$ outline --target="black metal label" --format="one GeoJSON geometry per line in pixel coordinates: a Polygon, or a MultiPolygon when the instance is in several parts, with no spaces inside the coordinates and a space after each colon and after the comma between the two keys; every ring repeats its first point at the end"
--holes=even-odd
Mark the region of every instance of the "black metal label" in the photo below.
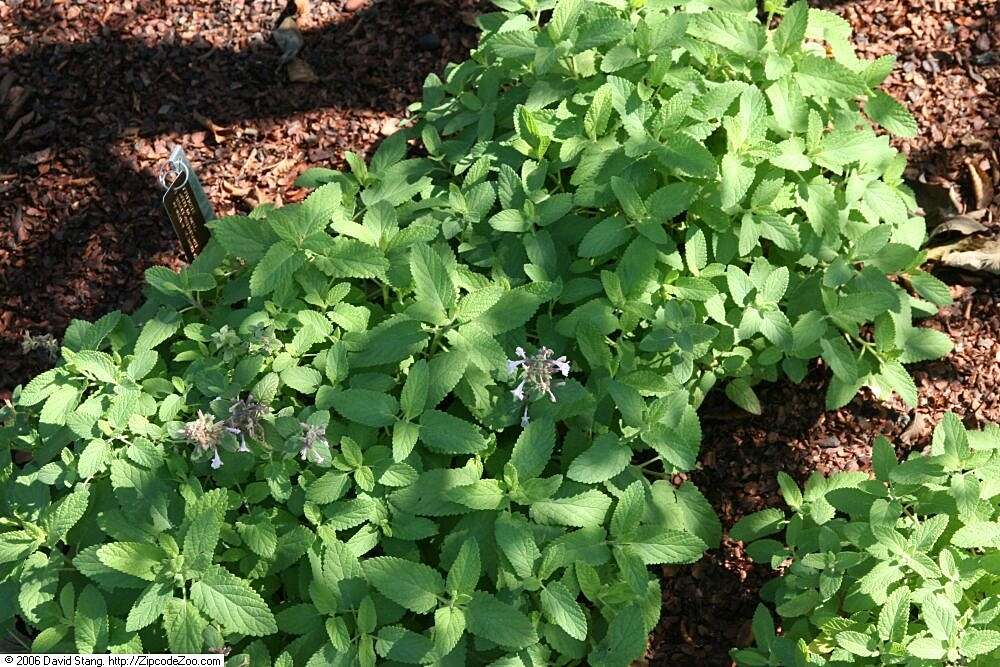
{"type": "Polygon", "coordinates": [[[181,148],[178,146],[173,149],[170,157],[161,170],[160,181],[166,191],[163,197],[163,204],[169,219],[181,243],[183,250],[189,261],[193,261],[209,241],[210,235],[206,223],[215,217],[212,207],[208,200],[192,167],[181,148]]]}
{"type": "MultiPolygon", "coordinates": [[[[163,202],[172,225],[181,242],[182,247],[188,259],[193,260],[201,251],[208,242],[210,234],[206,225],[207,221],[201,210],[189,180],[179,186],[172,185],[164,196],[163,202]]],[[[184,175],[180,174],[178,180],[184,179],[184,175]]]]}

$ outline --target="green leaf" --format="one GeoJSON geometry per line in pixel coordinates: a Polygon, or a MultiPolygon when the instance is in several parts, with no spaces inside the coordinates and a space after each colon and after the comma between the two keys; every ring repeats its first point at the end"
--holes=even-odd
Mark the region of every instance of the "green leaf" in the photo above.
{"type": "Polygon", "coordinates": [[[150,584],[139,597],[131,608],[127,617],[126,630],[132,632],[148,627],[159,618],[168,602],[172,597],[171,585],[159,581],[150,584]]]}
{"type": "Polygon", "coordinates": [[[591,139],[596,139],[602,136],[606,132],[613,110],[611,88],[607,85],[603,85],[595,91],[593,98],[584,119],[584,130],[591,139]]]}
{"type": "Polygon", "coordinates": [[[946,306],[951,304],[952,300],[950,290],[946,284],[929,273],[921,271],[913,271],[908,275],[910,283],[914,289],[921,296],[938,306],[946,306]]]}
{"type": "Polygon", "coordinates": [[[654,516],[650,523],[691,533],[696,535],[711,548],[717,548],[721,540],[722,534],[721,524],[711,505],[698,489],[690,482],[685,482],[677,488],[663,480],[653,483],[651,491],[654,516]]]}
{"type": "Polygon", "coordinates": [[[414,287],[418,301],[432,308],[438,315],[438,321],[444,321],[456,302],[455,289],[447,268],[438,253],[428,246],[423,244],[418,244],[411,247],[410,254],[410,268],[414,283],[414,287]]]}
{"type": "Polygon", "coordinates": [[[80,520],[86,512],[89,502],[89,488],[85,487],[77,490],[65,496],[47,510],[43,520],[43,525],[47,531],[48,544],[52,546],[65,539],[67,534],[80,520]]]}
{"type": "Polygon", "coordinates": [[[958,629],[958,611],[954,604],[941,594],[937,594],[927,597],[922,604],[922,616],[932,636],[939,641],[951,642],[958,629]]]}
{"type": "Polygon", "coordinates": [[[627,242],[632,238],[632,234],[625,220],[619,217],[610,217],[601,221],[591,228],[582,239],[578,248],[579,257],[596,257],[606,254],[627,242]]]}
{"type": "Polygon", "coordinates": [[[429,367],[425,359],[419,359],[410,368],[400,395],[400,403],[405,419],[414,419],[422,413],[427,401],[430,378],[429,367]]]}
{"type": "Polygon", "coordinates": [[[204,644],[203,633],[208,624],[200,614],[195,606],[189,601],[172,598],[167,604],[163,612],[163,624],[170,650],[175,653],[187,654],[200,653],[204,644]]]}
{"type": "Polygon", "coordinates": [[[962,548],[1000,548],[1000,522],[974,521],[959,528],[951,538],[951,543],[962,548]]]}
{"type": "Polygon", "coordinates": [[[796,80],[805,95],[810,96],[837,98],[850,98],[865,94],[867,90],[867,86],[861,77],[843,65],[834,60],[813,55],[805,55],[799,60],[796,80]]]}
{"type": "Polygon", "coordinates": [[[524,428],[518,437],[511,452],[510,462],[517,470],[520,480],[532,479],[541,475],[549,461],[554,450],[556,434],[554,422],[546,417],[530,422],[528,426],[524,428]]]}
{"type": "Polygon", "coordinates": [[[292,282],[295,271],[305,263],[305,256],[293,246],[286,241],[277,241],[266,253],[251,273],[250,284],[251,295],[260,296],[269,294],[279,287],[292,282]]]}
{"type": "Polygon", "coordinates": [[[167,558],[166,554],[160,547],[151,544],[134,542],[115,542],[102,545],[97,551],[97,557],[103,565],[118,571],[149,581],[153,581],[155,577],[155,572],[161,562],[167,558]]]}
{"type": "Polygon", "coordinates": [[[447,499],[475,510],[494,510],[500,507],[506,495],[498,480],[490,479],[482,479],[467,485],[457,486],[447,490],[445,495],[447,499]]]}
{"type": "Polygon", "coordinates": [[[476,426],[460,418],[447,413],[434,410],[429,410],[421,414],[419,438],[430,449],[437,452],[451,454],[471,454],[482,450],[488,446],[486,441],[476,426]]]}
{"type": "Polygon", "coordinates": [[[228,632],[254,636],[263,636],[277,632],[276,622],[266,602],[246,581],[234,575],[220,565],[212,565],[191,586],[190,601],[212,621],[220,624],[228,632]]]}
{"type": "Polygon", "coordinates": [[[435,652],[439,656],[444,656],[448,654],[455,648],[465,632],[466,622],[464,613],[460,607],[440,607],[435,612],[434,635],[433,634],[435,652]]]}
{"type": "Polygon", "coordinates": [[[642,526],[627,543],[628,551],[638,556],[645,565],[663,564],[667,563],[672,564],[692,563],[700,559],[708,546],[697,536],[676,530],[662,528],[658,526],[642,526]]]}
{"type": "Polygon", "coordinates": [[[964,633],[960,642],[959,647],[960,652],[967,657],[972,658],[996,651],[1000,646],[1000,631],[989,629],[968,629],[964,633]]]}
{"type": "Polygon", "coordinates": [[[145,350],[151,350],[174,335],[180,329],[181,323],[180,317],[176,312],[163,310],[157,313],[157,315],[145,323],[134,346],[135,353],[139,353],[145,350]]]}
{"type": "Polygon", "coordinates": [[[584,451],[572,461],[566,474],[569,478],[582,483],[597,483],[607,481],[625,469],[631,460],[632,450],[611,433],[599,435],[594,441],[591,447],[584,451]]]}
{"type": "Polygon", "coordinates": [[[219,489],[199,498],[189,513],[188,520],[189,524],[184,540],[182,553],[185,557],[186,563],[196,570],[202,570],[212,562],[212,558],[220,537],[220,532],[223,526],[226,503],[225,494],[219,489]]]}
{"type": "Polygon", "coordinates": [[[868,100],[865,110],[872,119],[894,135],[906,138],[916,136],[919,130],[917,122],[905,107],[882,90],[878,90],[868,100]]]}
{"type": "Polygon", "coordinates": [[[333,408],[343,417],[348,420],[376,428],[390,425],[394,423],[398,409],[398,403],[394,397],[384,393],[363,389],[347,389],[335,394],[332,399],[333,408]]]}
{"type": "Polygon", "coordinates": [[[284,370],[280,374],[281,381],[289,387],[301,393],[308,395],[314,394],[323,380],[322,375],[314,368],[303,366],[294,366],[284,370]]]}
{"type": "Polygon", "coordinates": [[[481,575],[481,566],[478,543],[473,539],[467,539],[462,545],[448,572],[447,579],[447,588],[449,592],[470,595],[475,589],[481,575]]]}
{"type": "Polygon", "coordinates": [[[780,471],[777,476],[777,480],[784,500],[793,510],[798,510],[802,504],[803,496],[801,491],[796,483],[787,473],[780,471]]]}
{"type": "Polygon", "coordinates": [[[536,522],[547,525],[559,525],[579,527],[589,527],[602,525],[611,504],[611,498],[594,488],[577,495],[563,498],[545,500],[533,503],[530,508],[531,518],[536,522]]]}
{"type": "Polygon", "coordinates": [[[322,254],[316,257],[315,262],[317,267],[330,278],[374,278],[383,276],[389,268],[389,262],[379,249],[355,239],[339,237],[323,245],[322,254]]]}
{"type": "Polygon", "coordinates": [[[748,19],[744,14],[726,11],[709,11],[692,16],[688,33],[734,52],[752,61],[758,58],[766,40],[764,28],[758,21],[748,19]]]}
{"type": "Polygon", "coordinates": [[[873,637],[856,631],[843,631],[836,634],[836,641],[839,646],[854,655],[865,657],[879,656],[878,644],[873,637]]]}
{"type": "Polygon", "coordinates": [[[881,365],[880,373],[882,377],[886,382],[903,400],[909,407],[916,407],[918,400],[918,391],[913,379],[903,366],[898,362],[886,362],[881,365]]]}
{"type": "Polygon", "coordinates": [[[489,593],[477,591],[466,609],[466,619],[468,631],[477,636],[508,648],[523,649],[538,642],[538,638],[529,618],[509,604],[502,602],[489,593]]]}
{"type": "Polygon", "coordinates": [[[611,180],[611,187],[625,215],[632,220],[641,220],[646,217],[647,211],[644,202],[635,189],[629,182],[614,175],[611,180]]]}
{"type": "Polygon", "coordinates": [[[953,347],[953,342],[946,334],[932,329],[924,328],[913,328],[908,330],[903,339],[899,342],[904,350],[899,360],[903,363],[913,363],[941,358],[950,353],[953,347]]]}
{"type": "Polygon", "coordinates": [[[610,621],[606,635],[592,650],[588,657],[589,664],[595,667],[624,667],[641,657],[646,646],[646,626],[641,608],[635,603],[618,610],[610,621]]]}
{"type": "Polygon", "coordinates": [[[843,339],[839,338],[831,339],[824,338],[820,342],[822,350],[822,357],[837,377],[845,382],[851,383],[856,381],[858,377],[857,359],[854,352],[843,339]]]}
{"type": "Polygon", "coordinates": [[[366,559],[362,563],[365,576],[369,583],[383,595],[400,605],[418,614],[425,614],[437,605],[437,596],[443,594],[445,586],[441,575],[434,569],[426,565],[396,557],[385,556],[366,559]]]}
{"type": "Polygon", "coordinates": [[[738,206],[746,195],[754,180],[756,171],[753,167],[745,165],[738,157],[732,154],[727,154],[722,158],[721,169],[721,176],[722,180],[720,185],[721,201],[723,209],[732,209],[738,206]]]}
{"type": "Polygon", "coordinates": [[[553,42],[558,42],[567,38],[574,29],[581,14],[586,5],[585,0],[557,0],[551,19],[547,25],[547,29],[553,42]]]}
{"type": "Polygon", "coordinates": [[[107,647],[109,638],[109,625],[106,602],[100,591],[92,585],[88,584],[81,593],[73,616],[74,636],[76,650],[80,653],[103,653],[107,647]]]}
{"type": "Polygon", "coordinates": [[[749,542],[777,532],[784,526],[785,515],[779,510],[774,508],[769,508],[742,518],[730,529],[729,534],[732,539],[745,542],[749,542]]]}
{"type": "Polygon", "coordinates": [[[787,9],[778,27],[773,34],[773,43],[778,52],[785,54],[799,49],[805,36],[808,22],[808,6],[805,0],[800,0],[787,9]]]}
{"type": "Polygon", "coordinates": [[[561,628],[570,636],[580,641],[586,640],[587,634],[587,620],[583,610],[571,591],[561,581],[551,581],[542,589],[540,597],[543,612],[548,620],[561,628]]]}
{"type": "Polygon", "coordinates": [[[907,627],[910,615],[910,591],[906,586],[902,586],[890,593],[882,607],[879,613],[877,625],[878,635],[882,641],[902,642],[907,633],[907,627]]]}
{"type": "MultiPolygon", "coordinates": [[[[250,522],[237,522],[236,529],[244,544],[253,552],[262,558],[269,559],[274,557],[278,547],[278,538],[274,525],[268,521],[264,519],[250,522]]],[[[345,489],[347,479],[346,475],[340,474],[339,477],[343,479],[345,489]]],[[[309,487],[311,491],[316,484],[315,482],[309,487]]],[[[314,491],[311,496],[316,497],[318,493],[314,491]]],[[[336,473],[327,473],[332,476],[336,473]]],[[[310,495],[307,490],[307,498],[310,495]]]]}
{"type": "Polygon", "coordinates": [[[759,415],[762,410],[760,402],[752,388],[743,378],[738,378],[726,384],[725,395],[737,405],[748,412],[759,415]]]}

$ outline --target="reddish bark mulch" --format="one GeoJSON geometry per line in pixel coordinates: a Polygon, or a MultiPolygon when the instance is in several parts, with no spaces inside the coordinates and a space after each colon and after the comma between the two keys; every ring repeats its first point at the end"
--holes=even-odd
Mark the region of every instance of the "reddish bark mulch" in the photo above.
{"type": "Polygon", "coordinates": [[[46,359],[20,353],[23,332],[61,334],[71,318],[95,318],[112,309],[132,309],[139,303],[142,272],[151,265],[179,263],[179,246],[161,211],[157,170],[175,142],[185,148],[218,215],[247,211],[260,201],[300,198],[303,193],[291,187],[296,176],[309,165],[341,167],[346,150],[366,153],[405,115],[407,106],[419,97],[426,74],[441,71],[447,62],[464,60],[476,40],[472,0],[318,1],[298,24],[306,39],[301,54],[321,80],[316,83],[290,83],[271,33],[285,0],[171,0],[108,2],[101,1],[17,0],[0,4],[0,222],[0,392],[0,396],[42,369],[46,359]]]}
{"type": "MultiPolygon", "coordinates": [[[[312,84],[290,84],[270,34],[283,0],[123,0],[10,0],[0,4],[0,222],[0,398],[49,364],[45,356],[20,354],[22,333],[61,335],[70,318],[94,318],[114,308],[131,309],[139,303],[142,271],[154,264],[178,265],[180,249],[160,211],[156,171],[174,142],[185,146],[219,215],[245,211],[265,199],[302,197],[291,184],[302,169],[311,164],[341,166],[344,150],[366,153],[403,117],[426,75],[465,57],[477,34],[468,24],[476,0],[335,0],[314,2],[310,16],[300,22],[306,41],[302,54],[321,80],[312,84]]],[[[749,418],[715,395],[702,409],[705,431],[701,469],[691,475],[728,527],[747,513],[779,504],[775,474],[785,469],[802,481],[810,472],[866,468],[873,437],[881,432],[895,439],[901,450],[926,446],[932,426],[947,409],[958,412],[971,427],[1000,418],[1000,284],[981,280],[954,288],[956,303],[929,323],[953,336],[957,344],[950,357],[915,368],[921,403],[915,411],[864,394],[839,411],[823,411],[824,371],[818,368],[800,387],[783,384],[760,389],[765,415],[749,418]]],[[[897,144],[910,155],[910,180],[927,184],[928,217],[940,215],[941,200],[956,213],[984,210],[981,221],[995,229],[1000,211],[1000,25],[994,0],[818,0],[813,4],[837,11],[855,27],[861,56],[897,53],[900,62],[888,81],[889,92],[911,108],[921,127],[920,137],[897,144]]],[[[728,648],[749,641],[749,620],[768,571],[749,563],[738,543],[728,542],[692,567],[664,569],[664,612],[650,644],[651,665],[729,665],[728,648]]]]}
{"type": "MultiPolygon", "coordinates": [[[[824,411],[825,373],[819,368],[799,386],[784,384],[760,388],[764,414],[756,418],[736,411],[725,399],[714,395],[701,409],[705,436],[700,468],[690,478],[707,496],[727,528],[745,515],[772,506],[782,506],[776,482],[777,471],[785,470],[802,482],[814,469],[825,473],[869,468],[871,441],[881,433],[892,439],[900,453],[928,446],[933,426],[947,410],[959,414],[970,428],[1000,419],[1000,281],[996,277],[941,275],[950,281],[968,283],[952,287],[957,301],[927,324],[952,336],[956,349],[945,359],[912,367],[920,393],[918,409],[911,411],[895,399],[887,403],[863,393],[842,410],[824,411]]],[[[899,63],[885,84],[890,94],[907,105],[918,121],[920,136],[895,143],[910,156],[908,175],[927,209],[929,223],[949,214],[985,210],[980,221],[996,232],[1000,225],[1000,8],[993,0],[824,0],[813,4],[838,12],[854,26],[859,55],[871,58],[895,52],[899,63]]],[[[664,608],[661,622],[650,642],[650,664],[729,666],[728,648],[751,644],[750,619],[759,601],[758,589],[772,575],[768,568],[752,564],[739,543],[729,541],[691,568],[664,568],[664,608]]]]}

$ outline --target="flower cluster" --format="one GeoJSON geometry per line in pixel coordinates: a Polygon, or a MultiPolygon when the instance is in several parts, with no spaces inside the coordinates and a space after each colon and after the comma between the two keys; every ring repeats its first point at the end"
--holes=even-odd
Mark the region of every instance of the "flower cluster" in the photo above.
{"type": "Polygon", "coordinates": [[[217,469],[223,465],[218,452],[218,448],[224,435],[227,431],[225,422],[217,422],[212,415],[199,410],[197,418],[186,424],[180,431],[179,435],[192,444],[196,446],[196,453],[214,452],[210,467],[217,469]]]}
{"type": "MultiPolygon", "coordinates": [[[[538,396],[547,396],[553,403],[557,400],[552,390],[556,386],[560,386],[563,382],[553,383],[553,378],[560,374],[564,377],[568,377],[570,370],[570,365],[565,356],[554,358],[554,351],[547,347],[543,346],[532,356],[527,356],[523,347],[518,347],[514,350],[519,358],[507,361],[507,370],[509,374],[520,377],[520,384],[511,392],[516,400],[526,402],[532,393],[538,396]]],[[[521,421],[522,426],[526,426],[529,421],[527,404],[525,406],[521,421]]]]}
{"type": "Polygon", "coordinates": [[[301,423],[303,431],[301,437],[301,442],[300,457],[303,461],[307,461],[311,455],[317,464],[322,464],[325,460],[321,453],[317,449],[319,445],[328,446],[325,433],[327,431],[325,426],[310,424],[306,422],[301,423]]]}
{"type": "Polygon", "coordinates": [[[239,399],[233,402],[230,407],[230,415],[226,421],[227,430],[231,433],[240,437],[240,447],[238,451],[243,452],[249,451],[246,442],[247,435],[254,440],[260,440],[262,435],[261,420],[268,414],[270,409],[266,406],[250,398],[244,399],[239,399]]]}
{"type": "Polygon", "coordinates": [[[59,356],[59,344],[57,339],[51,334],[46,334],[37,336],[33,336],[30,332],[25,331],[22,339],[21,348],[24,355],[36,350],[40,350],[46,353],[51,361],[56,361],[59,356]]]}
{"type": "Polygon", "coordinates": [[[260,440],[262,436],[262,419],[269,411],[268,407],[248,397],[247,399],[238,399],[230,404],[230,414],[224,422],[216,421],[215,417],[200,410],[196,419],[186,424],[179,432],[179,436],[196,446],[196,454],[212,452],[211,468],[219,469],[223,464],[218,450],[226,433],[240,438],[239,452],[250,452],[245,438],[260,440]]]}

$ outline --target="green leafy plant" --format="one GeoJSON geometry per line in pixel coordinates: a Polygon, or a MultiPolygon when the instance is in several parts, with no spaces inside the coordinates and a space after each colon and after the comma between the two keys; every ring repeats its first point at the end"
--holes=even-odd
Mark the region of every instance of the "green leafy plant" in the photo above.
{"type": "Polygon", "coordinates": [[[957,416],[948,413],[936,427],[930,453],[898,462],[890,442],[880,436],[873,445],[874,479],[862,472],[840,473],[827,478],[815,473],[802,490],[785,474],[778,479],[791,516],[773,508],[745,517],[732,528],[731,537],[745,541],[751,558],[780,570],[782,575],[765,585],[761,595],[776,607],[784,632],[776,636],[774,620],[763,604],[752,619],[756,648],[733,651],[740,665],[995,665],[1000,659],[1000,475],[1000,427],[968,433],[957,416]]]}
{"type": "Polygon", "coordinates": [[[660,588],[646,565],[691,562],[719,543],[722,528],[699,490],[667,480],[696,464],[702,432],[695,409],[716,385],[745,409],[760,410],[753,384],[785,374],[798,381],[818,356],[835,371],[828,403],[839,406],[864,385],[912,401],[916,390],[901,364],[944,354],[951,344],[941,333],[913,327],[912,319],[949,300],[946,287],[918,269],[923,227],[902,177],[903,161],[862,114],[897,132],[913,124],[903,108],[875,89],[893,63],[857,61],[839,18],[795,4],[773,31],[757,20],[755,2],[678,3],[501,0],[501,12],[482,16],[483,41],[469,60],[427,80],[412,127],[386,140],[368,163],[349,153],[350,172],[309,169],[299,182],[313,191],[304,202],[212,222],[213,242],[179,275],[161,267],[147,271],[148,301],[134,316],[110,314],[93,323],[73,322],[63,338],[62,363],[19,389],[4,419],[0,485],[0,624],[20,619],[35,631],[33,650],[228,650],[257,664],[558,664],[625,665],[641,654],[660,609],[660,588]],[[15,466],[10,450],[30,451],[31,462],[15,466]]]}

